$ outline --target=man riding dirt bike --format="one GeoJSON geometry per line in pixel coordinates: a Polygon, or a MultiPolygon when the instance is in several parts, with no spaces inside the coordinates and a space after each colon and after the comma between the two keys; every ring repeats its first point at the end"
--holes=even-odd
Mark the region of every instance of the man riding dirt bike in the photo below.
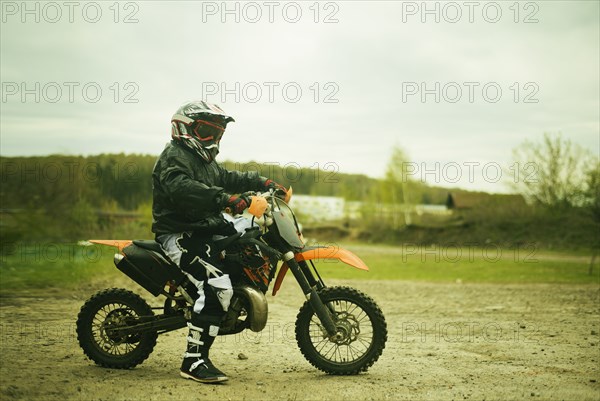
{"type": "Polygon", "coordinates": [[[112,368],[128,369],[142,363],[152,352],[159,334],[188,327],[187,347],[180,369],[181,377],[205,383],[219,383],[227,380],[227,376],[213,365],[208,354],[216,336],[235,334],[247,329],[258,333],[266,327],[268,306],[265,294],[274,279],[273,296],[277,293],[287,272],[291,271],[306,298],[296,319],[296,339],[301,352],[313,366],[330,374],[357,374],[365,371],[380,357],[387,339],[387,326],[381,310],[370,297],[350,287],[327,287],[312,260],[336,259],[361,270],[369,269],[355,254],[338,247],[308,246],[304,240],[296,217],[288,204],[293,192],[255,172],[227,171],[215,161],[220,141],[228,123],[235,121],[218,106],[204,102],[192,102],[180,107],[172,118],[172,139],[157,160],[153,172],[153,231],[157,240],[89,240],[94,243],[117,247],[119,251],[114,258],[115,266],[153,295],[166,297],[163,307],[151,308],[144,299],[129,290],[114,288],[101,291],[93,296],[82,306],[77,319],[78,342],[87,356],[99,365],[112,368]],[[253,216],[251,220],[240,216],[246,210],[253,216]],[[155,316],[155,309],[161,309],[163,313],[155,316]]]}
{"type": "Polygon", "coordinates": [[[228,308],[233,292],[231,278],[234,273],[219,259],[220,255],[215,253],[214,236],[229,236],[250,227],[249,221],[243,218],[235,219],[221,212],[227,210],[234,215],[239,215],[251,205],[252,199],[247,191],[264,191],[273,188],[285,194],[285,189],[280,185],[253,172],[227,171],[214,160],[219,152],[219,144],[228,123],[235,121],[216,105],[198,101],[185,104],[179,108],[172,118],[172,141],[166,147],[156,162],[153,173],[153,222],[152,229],[166,254],[188,277],[197,288],[198,297],[194,305],[189,331],[188,342],[180,373],[182,377],[202,382],[215,382],[227,380],[227,376],[214,366],[209,358],[209,350],[218,333],[221,320],[228,308]],[[238,196],[230,195],[244,193],[238,196]]]}

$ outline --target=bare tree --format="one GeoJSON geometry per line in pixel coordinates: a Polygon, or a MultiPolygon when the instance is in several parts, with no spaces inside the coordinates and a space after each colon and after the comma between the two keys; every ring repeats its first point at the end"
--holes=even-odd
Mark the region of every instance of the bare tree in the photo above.
{"type": "Polygon", "coordinates": [[[392,150],[392,154],[388,163],[385,176],[383,192],[384,196],[384,200],[391,204],[393,208],[392,221],[394,228],[398,228],[399,224],[398,219],[398,207],[402,207],[404,214],[404,224],[408,226],[412,224],[410,205],[411,205],[411,191],[414,186],[409,179],[409,160],[406,152],[400,146],[396,145],[392,150]]]}
{"type": "Polygon", "coordinates": [[[553,207],[567,207],[581,204],[581,189],[584,184],[586,177],[585,173],[591,159],[589,152],[585,152],[581,147],[564,138],[561,134],[553,135],[545,132],[542,143],[526,141],[513,151],[513,163],[510,167],[511,175],[514,179],[511,185],[528,199],[537,203],[553,207]]]}

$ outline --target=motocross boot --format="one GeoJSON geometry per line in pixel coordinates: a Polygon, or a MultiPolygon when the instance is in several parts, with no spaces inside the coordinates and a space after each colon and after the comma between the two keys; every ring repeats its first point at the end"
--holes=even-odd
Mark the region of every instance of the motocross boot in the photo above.
{"type": "Polygon", "coordinates": [[[192,322],[188,322],[189,332],[187,339],[187,351],[184,356],[180,371],[180,376],[184,378],[193,380],[204,383],[216,383],[228,380],[227,376],[213,365],[209,358],[209,351],[220,328],[209,321],[199,322],[195,314],[192,316],[192,322]]]}

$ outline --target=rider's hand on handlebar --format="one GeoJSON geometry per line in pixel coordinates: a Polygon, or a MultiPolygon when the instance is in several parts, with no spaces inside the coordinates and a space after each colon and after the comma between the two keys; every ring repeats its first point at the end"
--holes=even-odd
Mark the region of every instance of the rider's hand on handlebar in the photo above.
{"type": "Polygon", "coordinates": [[[226,203],[225,207],[225,211],[234,215],[242,214],[246,208],[250,207],[252,200],[252,195],[254,195],[254,192],[246,192],[240,195],[234,195],[230,196],[226,203]]]}
{"type": "Polygon", "coordinates": [[[268,181],[265,181],[264,185],[266,189],[273,192],[273,194],[281,199],[285,199],[287,192],[286,188],[274,181],[270,179],[266,180],[268,181]]]}

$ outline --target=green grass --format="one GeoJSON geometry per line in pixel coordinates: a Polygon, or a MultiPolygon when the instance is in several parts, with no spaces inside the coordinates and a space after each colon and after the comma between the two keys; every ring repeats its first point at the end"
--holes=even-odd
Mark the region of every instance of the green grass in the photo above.
{"type": "MultiPolygon", "coordinates": [[[[385,280],[408,280],[442,282],[455,282],[524,283],[600,283],[600,260],[596,262],[592,275],[588,274],[590,256],[576,253],[522,250],[518,253],[511,249],[493,250],[461,248],[459,256],[457,248],[416,248],[350,243],[341,245],[357,254],[370,268],[369,272],[352,268],[340,262],[330,260],[316,262],[322,278],[385,280]]],[[[101,246],[84,247],[74,244],[46,245],[19,246],[7,254],[0,256],[0,293],[7,293],[17,290],[52,287],[73,288],[97,278],[107,278],[121,275],[112,262],[116,248],[101,246]]]]}
{"type": "Polygon", "coordinates": [[[592,275],[588,274],[590,257],[580,253],[550,252],[533,249],[522,249],[518,251],[510,249],[450,248],[432,248],[398,247],[358,244],[345,244],[341,246],[352,251],[362,259],[370,268],[369,272],[358,270],[336,261],[320,261],[316,264],[322,277],[353,279],[392,280],[411,280],[441,282],[453,282],[459,280],[463,282],[520,283],[600,283],[600,260],[597,259],[592,275]]]}
{"type": "Polygon", "coordinates": [[[6,254],[0,256],[0,289],[2,293],[29,288],[40,288],[53,287],[74,288],[83,282],[113,274],[120,274],[113,263],[113,258],[116,248],[103,246],[79,246],[75,244],[64,244],[43,243],[31,245],[18,245],[6,254]]]}

